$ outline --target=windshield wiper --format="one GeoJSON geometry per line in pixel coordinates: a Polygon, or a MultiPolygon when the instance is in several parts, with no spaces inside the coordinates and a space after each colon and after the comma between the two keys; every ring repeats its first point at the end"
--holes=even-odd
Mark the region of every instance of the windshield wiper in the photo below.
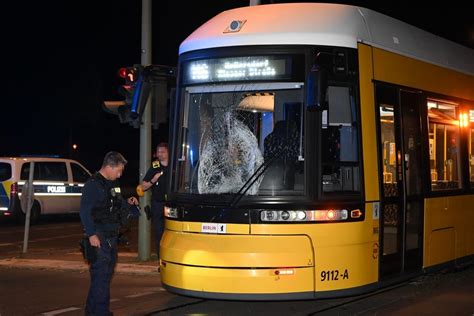
{"type": "Polygon", "coordinates": [[[288,141],[286,141],[282,147],[278,150],[273,153],[268,160],[264,161],[264,163],[258,167],[256,171],[249,178],[243,185],[238,192],[234,193],[231,200],[230,207],[235,207],[246,193],[253,185],[265,172],[270,165],[276,160],[275,158],[281,154],[284,150],[288,148],[288,141]]]}

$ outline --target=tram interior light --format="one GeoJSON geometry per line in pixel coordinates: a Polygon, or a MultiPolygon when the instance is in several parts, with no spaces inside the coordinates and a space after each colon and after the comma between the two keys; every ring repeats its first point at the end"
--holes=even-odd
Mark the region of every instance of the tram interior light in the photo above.
{"type": "Polygon", "coordinates": [[[459,124],[461,128],[468,127],[469,125],[469,118],[468,113],[462,112],[459,116],[459,124]]]}

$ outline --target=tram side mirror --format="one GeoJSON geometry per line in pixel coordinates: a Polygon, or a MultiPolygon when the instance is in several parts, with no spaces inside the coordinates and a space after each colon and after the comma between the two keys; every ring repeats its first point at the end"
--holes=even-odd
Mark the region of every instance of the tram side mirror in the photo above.
{"type": "Polygon", "coordinates": [[[328,84],[328,79],[326,67],[320,64],[314,63],[308,75],[307,84],[308,82],[307,99],[307,106],[308,110],[319,111],[327,110],[328,108],[327,92],[328,84]]]}

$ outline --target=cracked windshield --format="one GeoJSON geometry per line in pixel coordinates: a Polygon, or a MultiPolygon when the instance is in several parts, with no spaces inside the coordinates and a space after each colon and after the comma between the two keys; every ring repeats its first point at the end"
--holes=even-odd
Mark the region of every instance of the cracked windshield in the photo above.
{"type": "Polygon", "coordinates": [[[303,83],[246,83],[234,85],[195,86],[186,88],[183,100],[180,137],[182,147],[178,153],[177,185],[179,193],[204,194],[231,194],[238,193],[248,195],[304,195],[303,118],[303,83]]]}

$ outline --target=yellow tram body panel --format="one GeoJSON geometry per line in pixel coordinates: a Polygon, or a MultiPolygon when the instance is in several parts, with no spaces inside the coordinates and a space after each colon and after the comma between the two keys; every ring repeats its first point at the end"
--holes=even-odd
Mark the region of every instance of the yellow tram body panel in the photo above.
{"type": "Polygon", "coordinates": [[[279,225],[263,224],[248,225],[238,224],[226,224],[226,234],[215,234],[201,233],[201,223],[166,221],[166,229],[161,242],[162,270],[162,280],[165,285],[189,291],[216,293],[261,294],[297,293],[344,290],[376,283],[378,278],[378,221],[372,219],[372,203],[367,203],[366,221],[349,223],[279,225]],[[285,270],[287,274],[276,275],[280,269],[285,270]]]}
{"type": "Polygon", "coordinates": [[[269,288],[274,293],[309,292],[314,290],[313,276],[314,272],[313,250],[309,238],[303,235],[295,236],[259,236],[220,234],[207,234],[171,231],[166,230],[161,242],[161,251],[162,261],[166,263],[161,270],[162,282],[168,286],[191,291],[225,293],[267,293],[269,288]],[[276,275],[275,270],[286,267],[292,267],[292,275],[276,275]]]}
{"type": "Polygon", "coordinates": [[[364,173],[365,197],[367,201],[378,201],[380,194],[379,189],[378,174],[377,139],[375,131],[376,130],[375,113],[374,90],[372,81],[373,77],[372,52],[371,47],[360,43],[358,47],[359,55],[360,96],[361,112],[361,129],[363,142],[362,143],[364,173]]]}
{"type": "Polygon", "coordinates": [[[469,228],[469,224],[474,222],[474,213],[470,206],[474,204],[474,196],[470,195],[462,195],[458,196],[450,196],[425,199],[424,244],[424,268],[451,261],[474,254],[474,231],[469,228]]]}
{"type": "Polygon", "coordinates": [[[272,294],[301,293],[309,293],[313,292],[313,268],[311,267],[294,269],[294,275],[283,275],[279,276],[275,275],[275,269],[234,269],[230,268],[226,269],[207,267],[200,267],[186,266],[167,262],[166,267],[162,267],[161,279],[163,283],[169,286],[190,291],[209,293],[232,294],[257,294],[268,293],[268,289],[272,289],[272,294]]]}
{"type": "Polygon", "coordinates": [[[401,55],[377,48],[372,48],[373,54],[373,61],[374,79],[377,80],[408,87],[434,92],[441,94],[472,100],[474,100],[474,77],[458,72],[401,55]]]}
{"type": "Polygon", "coordinates": [[[160,246],[163,250],[162,259],[166,261],[179,263],[185,265],[199,266],[203,267],[256,268],[279,267],[308,267],[313,266],[313,252],[310,239],[305,235],[282,236],[214,234],[179,232],[167,231],[160,246]]]}

